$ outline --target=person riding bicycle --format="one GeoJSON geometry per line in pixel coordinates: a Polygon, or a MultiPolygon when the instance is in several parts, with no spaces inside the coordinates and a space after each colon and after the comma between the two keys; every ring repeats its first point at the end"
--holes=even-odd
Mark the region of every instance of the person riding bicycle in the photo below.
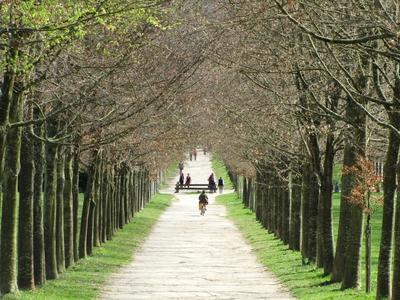
{"type": "Polygon", "coordinates": [[[200,215],[203,215],[203,217],[206,210],[206,206],[208,205],[208,199],[207,195],[206,195],[204,190],[203,190],[199,197],[199,205],[200,215]]]}

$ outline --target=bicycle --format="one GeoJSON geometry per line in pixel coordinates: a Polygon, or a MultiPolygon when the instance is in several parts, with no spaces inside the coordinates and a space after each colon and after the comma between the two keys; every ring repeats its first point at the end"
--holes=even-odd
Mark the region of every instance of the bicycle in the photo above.
{"type": "Polygon", "coordinates": [[[207,208],[206,209],[207,204],[201,204],[200,213],[200,215],[204,216],[205,212],[206,212],[207,208]]]}

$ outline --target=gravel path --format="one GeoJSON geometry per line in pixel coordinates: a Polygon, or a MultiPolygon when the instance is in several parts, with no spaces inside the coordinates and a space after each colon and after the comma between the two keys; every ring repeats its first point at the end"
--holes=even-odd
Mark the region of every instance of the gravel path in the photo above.
{"type": "MultiPolygon", "coordinates": [[[[116,273],[112,275],[104,289],[100,299],[158,299],[162,300],[175,299],[293,299],[272,274],[256,261],[256,257],[233,223],[225,217],[225,207],[214,203],[214,194],[209,195],[210,204],[205,216],[200,216],[197,208],[198,194],[180,192],[176,194],[177,200],[166,210],[141,248],[136,254],[133,262],[116,273]]],[[[197,161],[186,162],[184,173],[191,173],[192,183],[205,183],[211,171],[211,164],[208,156],[204,156],[199,150],[197,161]]],[[[172,186],[168,192],[173,192],[172,186]]]]}

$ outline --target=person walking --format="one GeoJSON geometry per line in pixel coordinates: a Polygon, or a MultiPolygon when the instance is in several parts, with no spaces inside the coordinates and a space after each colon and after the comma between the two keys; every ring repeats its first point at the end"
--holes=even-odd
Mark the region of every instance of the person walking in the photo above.
{"type": "Polygon", "coordinates": [[[184,185],[185,175],[184,177],[183,171],[180,175],[179,180],[179,185],[182,186],[184,185]]]}
{"type": "Polygon", "coordinates": [[[201,194],[199,196],[199,205],[200,215],[204,216],[206,209],[207,211],[206,207],[208,204],[208,199],[207,194],[206,196],[204,189],[201,194]]]}
{"type": "Polygon", "coordinates": [[[218,185],[219,193],[222,194],[223,192],[224,185],[224,181],[222,177],[221,176],[218,180],[218,185]]]}
{"type": "Polygon", "coordinates": [[[186,177],[185,186],[190,187],[191,182],[191,178],[189,172],[186,177]]]}
{"type": "Polygon", "coordinates": [[[216,190],[216,185],[214,177],[214,175],[212,172],[208,179],[208,185],[210,192],[215,192],[216,190]]]}

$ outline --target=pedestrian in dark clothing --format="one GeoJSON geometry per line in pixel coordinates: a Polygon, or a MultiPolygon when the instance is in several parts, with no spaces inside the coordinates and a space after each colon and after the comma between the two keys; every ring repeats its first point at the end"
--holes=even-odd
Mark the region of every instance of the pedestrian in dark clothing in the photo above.
{"type": "Polygon", "coordinates": [[[208,185],[209,189],[211,192],[215,192],[216,190],[216,185],[214,177],[214,175],[212,172],[208,179],[208,183],[209,183],[208,185]]]}
{"type": "Polygon", "coordinates": [[[191,183],[191,178],[189,172],[186,177],[185,186],[189,187],[191,183]]]}
{"type": "Polygon", "coordinates": [[[207,153],[207,146],[204,146],[203,150],[203,154],[206,155],[207,153]]]}
{"type": "Polygon", "coordinates": [[[181,173],[179,179],[179,185],[183,186],[184,185],[184,181],[185,177],[184,179],[184,175],[185,174],[181,173]]]}
{"type": "Polygon", "coordinates": [[[221,176],[218,180],[218,185],[219,193],[222,194],[223,192],[224,185],[224,181],[222,177],[221,176]]]}

